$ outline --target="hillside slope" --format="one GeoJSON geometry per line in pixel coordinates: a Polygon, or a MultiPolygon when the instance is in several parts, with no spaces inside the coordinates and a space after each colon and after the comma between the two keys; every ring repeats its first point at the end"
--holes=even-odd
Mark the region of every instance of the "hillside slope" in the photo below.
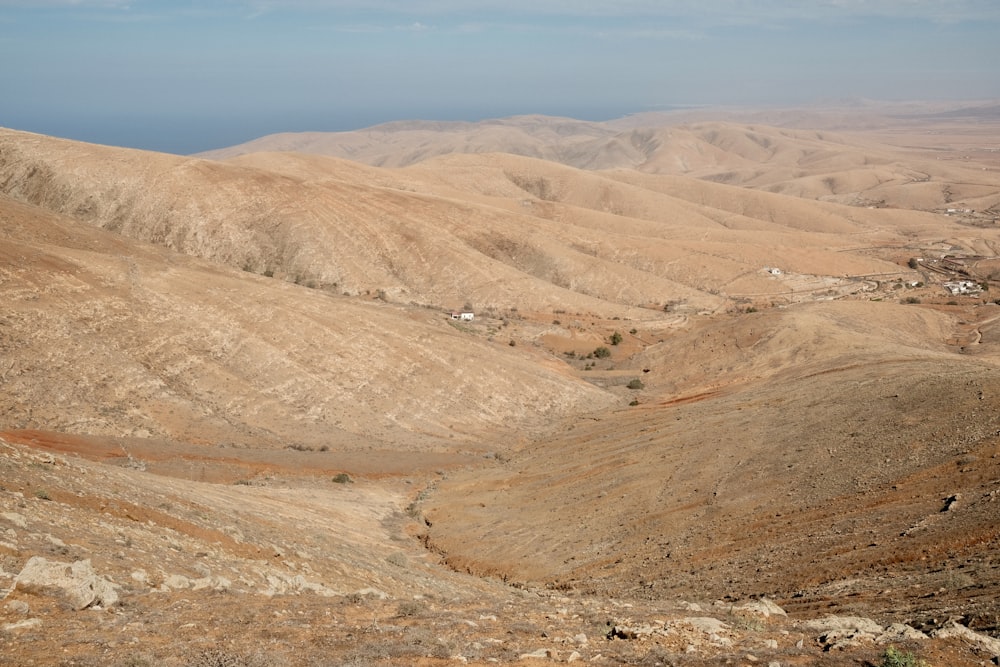
{"type": "Polygon", "coordinates": [[[898,272],[898,264],[854,249],[891,244],[912,230],[942,225],[943,217],[910,213],[904,221],[896,213],[829,205],[724,186],[677,187],[670,177],[632,177],[623,172],[596,174],[537,160],[506,155],[449,156],[404,170],[377,170],[339,161],[284,155],[260,155],[230,164],[79,144],[9,131],[0,135],[0,188],[9,196],[133,238],[250,271],[342,294],[380,296],[391,301],[454,308],[468,302],[480,309],[554,312],[558,310],[624,317],[637,306],[657,310],[667,303],[684,303],[691,311],[724,309],[729,299],[789,292],[780,282],[763,280],[763,267],[788,264],[791,271],[837,279],[898,272]]]}
{"type": "MultiPolygon", "coordinates": [[[[428,507],[429,540],[456,569],[537,585],[601,594],[626,591],[635,597],[769,596],[788,608],[810,613],[879,613],[881,617],[919,625],[947,613],[962,615],[975,626],[996,633],[998,588],[997,480],[1000,474],[1000,366],[994,353],[970,357],[949,340],[957,319],[917,307],[874,304],[805,304],[780,312],[753,314],[680,332],[636,358],[633,374],[645,383],[635,406],[576,420],[540,447],[526,448],[489,473],[458,473],[441,484],[428,507]]],[[[992,303],[977,316],[995,324],[1000,312],[992,303]]]]}
{"type": "Polygon", "coordinates": [[[4,364],[0,398],[5,426],[107,435],[148,437],[271,448],[291,445],[352,449],[432,447],[441,442],[478,443],[480,432],[540,427],[553,417],[607,404],[600,392],[525,350],[458,331],[437,311],[353,299],[258,276],[150,246],[2,197],[0,201],[4,364]]]}

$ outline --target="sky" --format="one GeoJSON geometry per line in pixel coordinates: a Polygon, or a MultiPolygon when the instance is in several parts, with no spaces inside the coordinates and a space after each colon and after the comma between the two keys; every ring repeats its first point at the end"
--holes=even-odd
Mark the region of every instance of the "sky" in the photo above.
{"type": "Polygon", "coordinates": [[[93,142],[183,154],[232,145],[274,132],[351,130],[393,120],[474,120],[535,113],[602,121],[632,113],[690,105],[789,106],[843,98],[890,100],[980,100],[1000,97],[1000,0],[375,0],[0,0],[0,126],[93,142]]]}

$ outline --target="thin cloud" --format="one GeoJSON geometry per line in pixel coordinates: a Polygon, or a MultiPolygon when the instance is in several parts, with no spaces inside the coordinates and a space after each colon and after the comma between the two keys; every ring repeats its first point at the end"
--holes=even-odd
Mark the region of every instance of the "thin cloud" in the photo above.
{"type": "Polygon", "coordinates": [[[622,0],[612,3],[601,0],[479,0],[472,4],[465,0],[204,0],[200,3],[178,2],[169,0],[0,0],[0,8],[45,10],[62,9],[105,11],[139,9],[169,14],[182,13],[195,7],[202,11],[240,14],[245,17],[254,18],[273,13],[296,12],[396,17],[456,16],[471,22],[498,17],[556,17],[581,20],[603,18],[667,20],[685,20],[711,24],[751,24],[770,25],[787,22],[880,17],[953,23],[960,22],[1000,20],[1000,3],[995,0],[637,0],[622,0]]]}
{"type": "Polygon", "coordinates": [[[900,18],[936,21],[975,21],[1000,19],[1000,4],[994,0],[753,0],[711,0],[621,0],[613,3],[591,0],[479,0],[473,6],[465,0],[305,0],[222,0],[221,5],[252,7],[258,10],[275,11],[289,10],[335,12],[360,12],[407,16],[451,14],[465,16],[491,15],[552,16],[583,18],[611,17],[680,18],[714,21],[765,22],[875,17],[900,18]]]}
{"type": "Polygon", "coordinates": [[[115,9],[125,10],[130,9],[133,2],[129,0],[0,0],[0,8],[37,9],[96,9],[100,10],[115,9]]]}

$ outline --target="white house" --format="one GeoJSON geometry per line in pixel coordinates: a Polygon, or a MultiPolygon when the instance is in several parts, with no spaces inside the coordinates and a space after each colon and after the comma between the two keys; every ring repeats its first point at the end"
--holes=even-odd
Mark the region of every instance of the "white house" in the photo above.
{"type": "Polygon", "coordinates": [[[979,285],[972,281],[957,281],[953,282],[947,282],[942,285],[953,295],[964,294],[974,294],[979,293],[980,289],[979,285]]]}
{"type": "Polygon", "coordinates": [[[452,311],[451,315],[451,319],[455,320],[468,321],[474,321],[474,313],[470,311],[452,311]]]}

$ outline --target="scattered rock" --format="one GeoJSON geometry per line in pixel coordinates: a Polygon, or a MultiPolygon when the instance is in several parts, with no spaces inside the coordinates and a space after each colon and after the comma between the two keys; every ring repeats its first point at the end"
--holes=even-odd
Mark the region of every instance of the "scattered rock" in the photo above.
{"type": "Polygon", "coordinates": [[[733,611],[750,613],[760,615],[767,619],[771,616],[787,616],[786,612],[777,604],[765,597],[743,604],[733,607],[733,611]]]}
{"type": "Polygon", "coordinates": [[[905,641],[915,641],[929,639],[926,634],[908,625],[900,623],[894,623],[887,627],[883,633],[876,637],[875,641],[879,644],[884,644],[905,641]]]}
{"type": "Polygon", "coordinates": [[[828,616],[824,618],[806,621],[802,623],[802,626],[808,629],[823,632],[827,632],[836,630],[847,631],[852,631],[876,635],[883,633],[883,626],[870,619],[862,617],[836,616],[828,616]]]}
{"type": "Polygon", "coordinates": [[[365,597],[374,597],[382,600],[387,600],[390,596],[386,593],[377,589],[368,587],[357,591],[353,595],[365,597]]]}
{"type": "Polygon", "coordinates": [[[0,517],[17,527],[23,529],[27,529],[27,521],[23,515],[13,512],[7,512],[0,514],[0,517]]]}
{"type": "Polygon", "coordinates": [[[42,557],[35,556],[30,559],[15,580],[15,589],[36,590],[56,589],[62,594],[75,611],[91,607],[108,607],[113,605],[119,600],[115,584],[95,574],[89,560],[76,561],[72,563],[51,562],[42,557]]]}
{"type": "Polygon", "coordinates": [[[706,634],[715,635],[729,628],[727,624],[720,620],[713,617],[685,617],[679,622],[688,625],[706,634]]]}
{"type": "Polygon", "coordinates": [[[539,649],[532,652],[520,655],[520,660],[547,660],[551,658],[555,655],[555,652],[550,649],[539,649]]]}
{"type": "Polygon", "coordinates": [[[648,624],[636,625],[638,626],[620,625],[615,625],[606,637],[609,639],[620,639],[631,640],[643,638],[651,636],[657,630],[648,624]]]}
{"type": "Polygon", "coordinates": [[[1000,639],[996,639],[988,636],[977,633],[965,626],[953,621],[951,624],[932,633],[931,637],[938,638],[949,638],[956,637],[975,644],[990,653],[995,657],[1000,656],[1000,639]]]}
{"type": "Polygon", "coordinates": [[[36,618],[32,618],[21,621],[4,625],[2,629],[6,632],[15,632],[19,630],[31,629],[42,625],[41,619],[36,618]]]}
{"type": "Polygon", "coordinates": [[[28,604],[19,600],[14,600],[6,603],[5,608],[15,614],[26,615],[30,612],[30,608],[28,604]]]}
{"type": "Polygon", "coordinates": [[[855,647],[865,643],[874,643],[877,637],[883,634],[883,627],[871,619],[860,617],[847,617],[829,616],[823,619],[809,621],[802,623],[804,627],[821,632],[818,638],[825,650],[842,650],[855,647]]]}
{"type": "Polygon", "coordinates": [[[958,502],[961,498],[961,494],[957,493],[951,496],[950,496],[944,500],[944,505],[941,511],[944,512],[953,511],[956,507],[958,502]]]}

